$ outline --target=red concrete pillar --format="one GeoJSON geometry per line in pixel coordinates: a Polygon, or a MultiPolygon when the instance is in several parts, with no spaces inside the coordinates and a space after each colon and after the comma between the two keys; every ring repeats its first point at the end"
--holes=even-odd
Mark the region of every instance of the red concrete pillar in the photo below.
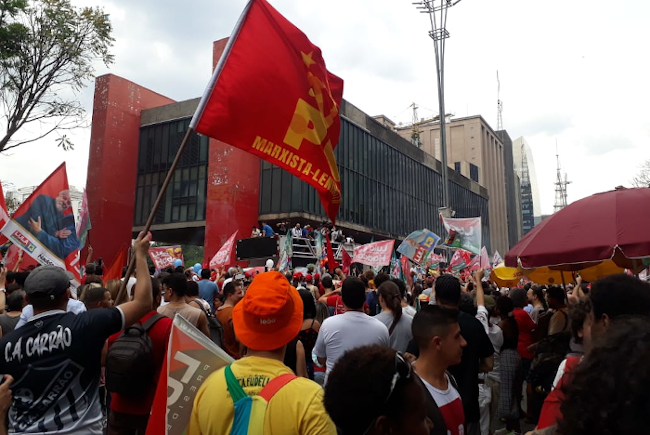
{"type": "MultiPolygon", "coordinates": [[[[132,232],[137,174],[137,167],[139,143],[140,115],[141,110],[174,103],[175,101],[113,74],[107,74],[96,79],[92,121],[87,183],[87,191],[92,229],[89,233],[89,243],[93,246],[95,259],[101,257],[108,263],[112,262],[121,245],[130,243],[132,232]]],[[[81,257],[85,261],[85,251],[81,257]]]]}
{"type": "MultiPolygon", "coordinates": [[[[234,231],[239,230],[238,238],[245,238],[250,236],[252,226],[257,224],[259,209],[260,159],[252,154],[226,144],[221,141],[210,139],[207,193],[205,239],[205,264],[210,260],[234,231]]],[[[213,69],[219,59],[227,42],[227,37],[213,44],[213,69]]],[[[231,264],[235,261],[233,248],[233,256],[231,264]]]]}

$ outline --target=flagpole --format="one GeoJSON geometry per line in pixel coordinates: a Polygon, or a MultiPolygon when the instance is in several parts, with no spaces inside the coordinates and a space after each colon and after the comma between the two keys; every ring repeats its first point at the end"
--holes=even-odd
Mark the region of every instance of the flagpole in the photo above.
{"type": "MultiPolygon", "coordinates": [[[[155,217],[156,213],[170,183],[180,159],[181,155],[187,144],[191,135],[195,131],[189,127],[179,147],[175,157],[163,183],[160,188],[158,195],[153,205],[145,225],[143,232],[148,233],[155,217]]],[[[135,268],[135,255],[132,255],[127,270],[122,283],[115,300],[115,304],[116,306],[123,302],[126,295],[126,285],[135,268]]]]}
{"type": "MultiPolygon", "coordinates": [[[[232,33],[216,66],[210,81],[193,116],[188,129],[182,141],[172,164],[162,185],[143,230],[145,233],[149,231],[155,217],[156,212],[160,204],[178,164],[181,155],[204,110],[206,105],[228,57],[234,43],[238,36],[252,4],[255,0],[250,0],[244,9],[232,33]]],[[[135,268],[135,256],[133,256],[130,262],[121,286],[115,300],[116,306],[123,302],[126,295],[126,285],[135,268]]]]}

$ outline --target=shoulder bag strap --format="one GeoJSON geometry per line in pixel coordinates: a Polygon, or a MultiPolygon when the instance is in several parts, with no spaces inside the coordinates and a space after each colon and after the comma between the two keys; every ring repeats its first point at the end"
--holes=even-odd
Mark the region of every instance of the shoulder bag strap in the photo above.
{"type": "Polygon", "coordinates": [[[227,389],[234,403],[246,397],[248,397],[237,380],[232,371],[230,365],[226,365],[224,371],[224,373],[227,385],[227,389]]]}
{"type": "Polygon", "coordinates": [[[265,399],[268,404],[271,399],[280,389],[293,380],[298,377],[292,373],[286,373],[275,378],[270,381],[261,391],[258,395],[259,396],[265,399]]]}
{"type": "Polygon", "coordinates": [[[159,320],[166,317],[160,314],[154,314],[148,319],[142,325],[145,331],[147,331],[159,320]]]}

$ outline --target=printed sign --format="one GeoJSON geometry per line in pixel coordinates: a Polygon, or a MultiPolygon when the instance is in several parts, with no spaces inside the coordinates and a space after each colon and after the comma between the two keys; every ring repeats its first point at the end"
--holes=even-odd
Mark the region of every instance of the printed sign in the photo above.
{"type": "Polygon", "coordinates": [[[352,260],[353,263],[359,263],[371,266],[385,266],[390,264],[392,256],[395,240],[387,240],[363,245],[355,248],[352,260]]]}
{"type": "Polygon", "coordinates": [[[414,231],[403,241],[397,249],[397,251],[419,265],[422,263],[427,253],[431,252],[439,241],[441,238],[434,233],[427,229],[414,231]]]}

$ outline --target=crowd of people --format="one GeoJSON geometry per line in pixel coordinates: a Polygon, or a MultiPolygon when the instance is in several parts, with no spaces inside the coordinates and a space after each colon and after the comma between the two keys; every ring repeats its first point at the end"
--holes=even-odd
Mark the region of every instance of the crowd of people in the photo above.
{"type": "Polygon", "coordinates": [[[322,225],[317,228],[309,224],[301,225],[299,222],[292,226],[290,222],[284,221],[276,224],[277,231],[274,231],[272,227],[266,222],[261,222],[261,226],[252,226],[251,238],[264,237],[274,237],[278,235],[289,235],[295,239],[302,239],[315,240],[319,231],[325,237],[330,237],[332,242],[347,243],[354,243],[353,237],[345,237],[342,231],[335,226],[322,225]]]}
{"type": "Polygon", "coordinates": [[[578,279],[567,287],[527,284],[512,288],[497,288],[481,270],[460,278],[442,271],[411,275],[409,282],[370,270],[348,277],[340,267],[330,273],[311,266],[304,272],[278,273],[270,260],[265,272],[253,275],[235,267],[220,271],[180,267],[159,272],[147,267],[149,237],[141,234],[135,242],[136,273],[126,284],[127,298],[120,297],[121,280],[103,281],[101,265],[87,264],[82,286],[72,290],[70,274],[54,266],[40,266],[29,272],[0,272],[0,372],[4,376],[0,391],[0,433],[144,434],[146,430],[174,316],[178,313],[235,359],[233,363],[209,376],[197,390],[187,434],[265,433],[334,434],[522,434],[522,420],[536,427],[530,434],[601,434],[644,433],[648,412],[645,363],[650,354],[650,285],[630,275],[614,275],[589,284],[578,279]]]}

